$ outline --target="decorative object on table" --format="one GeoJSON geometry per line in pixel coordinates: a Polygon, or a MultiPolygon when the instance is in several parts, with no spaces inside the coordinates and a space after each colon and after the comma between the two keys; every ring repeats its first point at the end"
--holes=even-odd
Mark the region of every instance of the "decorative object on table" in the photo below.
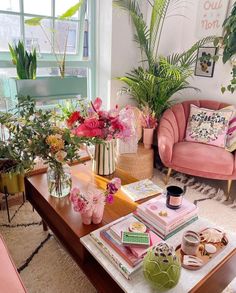
{"type": "Polygon", "coordinates": [[[154,131],[157,126],[157,119],[155,118],[155,114],[147,105],[142,107],[142,114],[141,118],[143,129],[143,138],[144,148],[149,149],[151,149],[153,141],[153,135],[154,131]]]}
{"type": "Polygon", "coordinates": [[[144,275],[147,281],[156,289],[161,291],[165,291],[175,287],[178,283],[180,278],[181,270],[181,266],[179,257],[175,253],[174,248],[166,243],[160,243],[155,246],[149,250],[144,258],[143,265],[143,269],[144,275]]]}
{"type": "Polygon", "coordinates": [[[81,138],[89,138],[94,145],[95,143],[95,154],[92,156],[93,160],[93,170],[96,174],[103,175],[107,175],[112,174],[115,170],[115,164],[114,139],[120,138],[125,139],[129,138],[132,134],[132,130],[130,126],[131,113],[128,107],[123,110],[121,116],[118,107],[109,111],[105,111],[101,109],[102,105],[102,99],[97,98],[88,105],[81,104],[80,110],[75,111],[70,114],[67,120],[67,124],[73,135],[81,138]]]}
{"type": "Polygon", "coordinates": [[[37,62],[36,49],[33,49],[32,52],[27,52],[27,50],[26,50],[23,42],[19,41],[17,45],[15,45],[11,46],[9,43],[9,48],[12,60],[12,62],[16,67],[17,75],[19,79],[35,79],[36,77],[37,62]]]}
{"type": "Polygon", "coordinates": [[[209,77],[213,77],[215,64],[215,61],[217,49],[216,47],[200,47],[198,50],[197,58],[196,62],[195,71],[195,76],[209,77]]]}
{"type": "Polygon", "coordinates": [[[145,247],[149,247],[150,245],[150,237],[149,233],[135,232],[123,231],[122,233],[121,240],[122,244],[126,246],[135,246],[140,247],[138,246],[145,247]]]}
{"type": "Polygon", "coordinates": [[[139,181],[128,184],[122,186],[121,189],[124,193],[134,201],[136,201],[147,198],[152,196],[159,195],[163,192],[163,189],[158,186],[151,181],[152,180],[146,179],[139,181]]]}
{"type": "Polygon", "coordinates": [[[218,255],[227,246],[228,242],[228,238],[224,232],[215,228],[207,228],[198,233],[191,231],[186,231],[183,236],[183,240],[182,244],[176,247],[176,253],[180,258],[182,266],[187,269],[192,270],[197,270],[206,264],[211,261],[211,259],[218,255]]]}
{"type": "Polygon", "coordinates": [[[72,203],[73,207],[76,212],[80,212],[82,220],[85,225],[88,225],[92,223],[98,224],[102,221],[104,210],[105,203],[109,203],[109,204],[113,203],[115,193],[118,191],[121,185],[121,180],[116,177],[111,180],[107,185],[105,191],[99,190],[92,190],[86,193],[82,193],[77,187],[73,188],[70,193],[70,200],[72,203]]]}
{"type": "Polygon", "coordinates": [[[166,17],[171,15],[171,11],[175,10],[177,15],[181,15],[181,4],[181,0],[172,1],[170,0],[161,0],[147,1],[148,11],[150,8],[150,23],[147,22],[143,13],[138,0],[130,1],[116,0],[112,3],[128,13],[134,27],[134,36],[133,38],[136,42],[142,57],[138,65],[131,72],[126,74],[118,79],[123,82],[126,86],[121,89],[121,93],[123,92],[135,99],[139,107],[148,104],[150,108],[154,111],[158,120],[160,119],[163,113],[172,103],[171,99],[175,93],[180,92],[187,88],[192,88],[189,82],[189,77],[193,76],[193,71],[197,58],[197,53],[198,48],[214,41],[215,37],[207,37],[198,41],[190,48],[184,52],[175,52],[169,56],[161,56],[159,50],[160,41],[163,29],[163,22],[165,22],[166,17]],[[175,6],[178,2],[180,5],[175,6]]]}
{"type": "Polygon", "coordinates": [[[57,114],[51,111],[44,111],[35,107],[35,101],[28,97],[22,97],[19,101],[16,110],[12,113],[8,113],[2,115],[2,119],[11,134],[11,139],[17,140],[15,143],[17,151],[19,147],[23,153],[22,161],[28,163],[29,159],[32,166],[36,157],[39,157],[43,159],[45,163],[49,165],[48,174],[48,185],[50,195],[57,197],[62,197],[69,194],[71,185],[71,180],[68,166],[64,166],[65,163],[80,159],[79,158],[79,143],[86,143],[89,139],[75,137],[71,135],[70,131],[66,128],[62,129],[56,126],[58,118],[57,114]]]}
{"type": "Polygon", "coordinates": [[[196,232],[192,231],[188,231],[184,232],[182,240],[181,249],[186,255],[196,255],[200,244],[200,237],[196,232]]]}
{"type": "Polygon", "coordinates": [[[147,178],[151,179],[153,175],[153,167],[154,153],[153,149],[145,149],[143,145],[144,144],[138,144],[138,146],[137,153],[127,154],[129,153],[119,155],[118,153],[116,159],[116,164],[117,168],[121,169],[127,172],[128,173],[133,177],[140,180],[147,179],[147,178]],[[139,167],[142,166],[141,168],[139,167]]]}
{"type": "Polygon", "coordinates": [[[183,198],[181,207],[175,210],[171,209],[166,206],[166,196],[162,195],[151,199],[143,203],[138,205],[136,210],[135,215],[140,221],[147,225],[151,225],[155,231],[161,238],[165,240],[172,236],[182,229],[198,219],[198,209],[196,205],[183,198]]]}
{"type": "MultiPolygon", "coordinates": [[[[142,131],[140,120],[141,116],[141,112],[138,108],[129,106],[129,110],[130,112],[129,121],[131,130],[131,134],[129,138],[121,139],[117,139],[117,156],[124,154],[136,154],[138,149],[138,142],[141,138],[142,136],[142,132],[140,136],[140,127],[141,129],[141,133],[142,131]]],[[[120,111],[121,120],[123,114],[124,116],[123,120],[127,119],[126,109],[124,109],[120,111]]]]}
{"type": "Polygon", "coordinates": [[[231,119],[235,112],[231,109],[210,110],[210,109],[200,108],[192,104],[191,104],[190,108],[190,112],[187,125],[186,132],[185,140],[189,142],[198,142],[216,146],[223,148],[225,149],[227,136],[228,126],[231,119]]]}
{"type": "MultiPolygon", "coordinates": [[[[39,26],[41,29],[47,40],[47,41],[51,47],[52,52],[54,56],[60,72],[61,78],[65,78],[65,65],[68,44],[70,29],[70,25],[68,21],[75,15],[86,2],[86,1],[82,0],[68,9],[61,15],[58,17],[60,21],[64,21],[64,25],[66,26],[64,44],[61,45],[63,46],[58,45],[62,42],[58,42],[57,35],[59,32],[56,30],[48,30],[48,34],[47,32],[47,28],[45,28],[41,21],[45,19],[45,17],[36,17],[25,20],[25,24],[31,26],[39,26]],[[51,34],[53,34],[53,41],[51,38],[51,34]]],[[[82,21],[80,24],[83,25],[82,21]]]]}
{"type": "Polygon", "coordinates": [[[235,40],[236,28],[235,24],[236,10],[236,2],[234,2],[231,13],[230,14],[225,20],[223,24],[223,37],[216,38],[215,43],[215,45],[220,46],[218,47],[223,48],[223,62],[224,64],[230,61],[232,66],[232,70],[231,72],[232,78],[230,82],[227,86],[222,86],[221,90],[223,94],[226,90],[227,91],[233,94],[236,89],[236,53],[235,40]]]}
{"type": "Polygon", "coordinates": [[[183,190],[181,187],[177,186],[168,186],[166,189],[166,204],[168,208],[173,209],[177,209],[181,207],[182,203],[183,195],[184,195],[186,191],[186,187],[185,186],[183,190]]]}

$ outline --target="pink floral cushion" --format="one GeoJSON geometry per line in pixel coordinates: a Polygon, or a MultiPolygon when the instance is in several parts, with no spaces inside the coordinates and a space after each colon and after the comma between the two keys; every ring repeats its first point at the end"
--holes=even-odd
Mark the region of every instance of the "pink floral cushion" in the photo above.
{"type": "Polygon", "coordinates": [[[212,110],[210,109],[200,108],[192,104],[191,103],[190,109],[190,113],[187,126],[185,140],[191,142],[196,142],[203,143],[220,147],[225,149],[228,128],[229,122],[233,114],[233,111],[229,109],[212,110]]]}

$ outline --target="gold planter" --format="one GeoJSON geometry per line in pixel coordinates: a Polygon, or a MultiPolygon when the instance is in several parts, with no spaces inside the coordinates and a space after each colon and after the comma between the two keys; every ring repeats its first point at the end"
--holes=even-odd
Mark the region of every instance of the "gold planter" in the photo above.
{"type": "Polygon", "coordinates": [[[24,192],[24,176],[23,174],[15,173],[0,173],[0,192],[4,193],[5,192],[4,187],[6,187],[9,194],[13,194],[21,192],[24,192]]]}

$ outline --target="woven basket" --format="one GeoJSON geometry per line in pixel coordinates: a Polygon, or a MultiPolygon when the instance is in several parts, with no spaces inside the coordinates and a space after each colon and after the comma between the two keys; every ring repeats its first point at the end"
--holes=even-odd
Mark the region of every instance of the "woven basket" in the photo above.
{"type": "Polygon", "coordinates": [[[135,178],[139,179],[139,180],[148,178],[152,178],[153,174],[153,170],[154,154],[153,149],[145,149],[141,143],[138,147],[138,150],[136,154],[122,154],[117,156],[116,161],[116,167],[121,169],[125,171],[135,178]]]}

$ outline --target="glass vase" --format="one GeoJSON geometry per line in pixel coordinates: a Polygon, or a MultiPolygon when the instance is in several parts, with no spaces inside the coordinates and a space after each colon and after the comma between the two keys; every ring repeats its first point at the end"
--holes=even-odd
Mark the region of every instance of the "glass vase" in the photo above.
{"type": "Polygon", "coordinates": [[[57,165],[55,166],[51,165],[48,167],[47,174],[47,178],[49,194],[54,197],[61,198],[67,196],[70,192],[72,184],[70,167],[66,164],[62,165],[57,165]]]}

